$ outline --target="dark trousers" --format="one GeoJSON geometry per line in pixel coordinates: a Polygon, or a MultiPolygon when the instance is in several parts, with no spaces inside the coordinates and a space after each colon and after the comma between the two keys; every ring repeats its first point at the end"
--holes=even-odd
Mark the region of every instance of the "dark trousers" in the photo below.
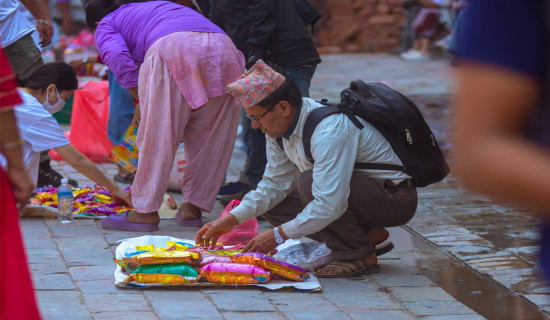
{"type": "MultiPolygon", "coordinates": [[[[332,251],[333,259],[338,260],[349,260],[367,257],[374,252],[374,245],[365,237],[365,232],[374,227],[393,227],[405,224],[414,216],[417,206],[417,194],[416,189],[409,180],[398,185],[389,180],[382,180],[370,178],[364,173],[354,172],[350,184],[350,194],[348,200],[348,208],[344,214],[321,231],[307,236],[312,239],[326,244],[332,251]]],[[[262,216],[272,225],[278,226],[293,219],[314,199],[312,193],[312,169],[300,174],[295,190],[284,201],[262,216]]]]}
{"type": "MultiPolygon", "coordinates": [[[[244,172],[242,172],[239,181],[250,184],[254,189],[262,178],[267,163],[266,152],[266,143],[265,134],[259,129],[253,129],[251,125],[251,120],[245,116],[244,108],[241,113],[240,122],[243,129],[243,140],[246,147],[247,159],[244,172]]],[[[312,78],[317,66],[304,65],[297,67],[284,67],[284,72],[297,86],[301,93],[302,97],[309,97],[309,89],[312,78]]]]}

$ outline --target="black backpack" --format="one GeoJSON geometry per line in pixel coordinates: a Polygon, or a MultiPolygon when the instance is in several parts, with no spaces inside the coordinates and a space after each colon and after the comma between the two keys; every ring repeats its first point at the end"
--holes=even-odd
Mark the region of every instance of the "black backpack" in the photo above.
{"type": "Polygon", "coordinates": [[[415,186],[423,187],[441,180],[451,171],[432,132],[417,107],[412,101],[402,94],[381,83],[371,83],[367,84],[361,80],[351,81],[350,87],[343,90],[341,94],[341,102],[336,105],[330,105],[323,101],[326,106],[314,109],[308,116],[304,125],[303,134],[303,144],[306,155],[310,161],[314,163],[310,148],[311,137],[318,123],[327,116],[337,113],[345,113],[360,130],[364,127],[355,116],[359,116],[377,128],[388,141],[402,162],[404,166],[372,163],[355,163],[355,168],[366,169],[403,171],[412,177],[415,186]]]}

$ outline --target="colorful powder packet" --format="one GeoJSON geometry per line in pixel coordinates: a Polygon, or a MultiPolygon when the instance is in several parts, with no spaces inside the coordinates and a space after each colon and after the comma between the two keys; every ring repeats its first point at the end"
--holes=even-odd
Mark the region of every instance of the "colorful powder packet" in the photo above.
{"type": "Polygon", "coordinates": [[[265,254],[256,252],[254,253],[249,253],[239,254],[231,257],[233,262],[241,264],[247,264],[257,266],[267,270],[276,275],[284,279],[302,282],[308,280],[309,276],[306,270],[275,259],[265,254]]]}
{"type": "Polygon", "coordinates": [[[135,282],[153,284],[151,283],[166,284],[192,284],[197,282],[199,277],[195,278],[191,277],[184,277],[179,275],[171,274],[159,274],[137,273],[133,273],[129,277],[125,279],[125,282],[135,282]]]}
{"type": "Polygon", "coordinates": [[[261,284],[269,282],[271,278],[270,272],[256,266],[250,265],[231,263],[211,263],[201,268],[199,272],[202,278],[211,283],[226,284],[261,284]]]}
{"type": "MultiPolygon", "coordinates": [[[[133,209],[122,204],[115,203],[109,190],[102,186],[96,184],[94,187],[85,186],[81,188],[73,188],[73,213],[77,215],[96,216],[108,216],[113,215],[133,209]]],[[[50,186],[37,189],[37,194],[30,199],[30,205],[37,205],[48,206],[56,209],[58,205],[57,190],[58,189],[50,186]]],[[[129,192],[130,188],[128,186],[124,191],[129,192]]]]}
{"type": "Polygon", "coordinates": [[[150,251],[135,255],[130,257],[126,257],[119,260],[115,259],[118,264],[126,268],[134,266],[148,265],[167,264],[178,264],[199,265],[201,260],[201,255],[197,253],[185,251],[150,251]]]}
{"type": "Polygon", "coordinates": [[[197,270],[190,265],[182,264],[169,264],[165,265],[142,265],[137,267],[137,269],[126,270],[131,273],[162,274],[173,274],[181,276],[187,279],[195,278],[198,281],[199,274],[197,270]]]}
{"type": "Polygon", "coordinates": [[[215,254],[202,254],[202,260],[200,264],[201,267],[212,263],[231,263],[233,262],[230,256],[221,255],[215,254]]]}
{"type": "Polygon", "coordinates": [[[120,141],[114,145],[112,149],[109,154],[109,159],[128,170],[129,172],[134,173],[137,169],[139,152],[136,141],[137,135],[137,129],[132,125],[130,125],[123,135],[120,141]]]}

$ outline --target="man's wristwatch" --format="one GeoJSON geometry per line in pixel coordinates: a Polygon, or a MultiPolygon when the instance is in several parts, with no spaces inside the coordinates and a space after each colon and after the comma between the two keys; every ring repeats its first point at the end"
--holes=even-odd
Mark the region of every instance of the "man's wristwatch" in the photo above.
{"type": "Polygon", "coordinates": [[[275,227],[274,230],[274,235],[275,241],[277,244],[281,244],[285,242],[285,240],[281,235],[279,232],[279,227],[275,227]]]}

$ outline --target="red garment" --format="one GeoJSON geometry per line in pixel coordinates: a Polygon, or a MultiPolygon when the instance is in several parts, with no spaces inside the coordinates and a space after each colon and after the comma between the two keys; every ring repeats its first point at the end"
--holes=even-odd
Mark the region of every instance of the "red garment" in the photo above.
{"type": "Polygon", "coordinates": [[[17,86],[15,81],[13,80],[14,78],[10,64],[2,49],[0,49],[0,109],[11,107],[23,103],[17,91],[16,90],[17,86]]]}
{"type": "MultiPolygon", "coordinates": [[[[19,217],[11,185],[6,173],[0,167],[0,319],[36,320],[41,319],[37,306],[33,286],[28,267],[19,224],[19,217]]],[[[21,99],[15,90],[16,86],[11,69],[4,52],[0,48],[0,109],[8,108],[21,103],[21,99]]]]}

